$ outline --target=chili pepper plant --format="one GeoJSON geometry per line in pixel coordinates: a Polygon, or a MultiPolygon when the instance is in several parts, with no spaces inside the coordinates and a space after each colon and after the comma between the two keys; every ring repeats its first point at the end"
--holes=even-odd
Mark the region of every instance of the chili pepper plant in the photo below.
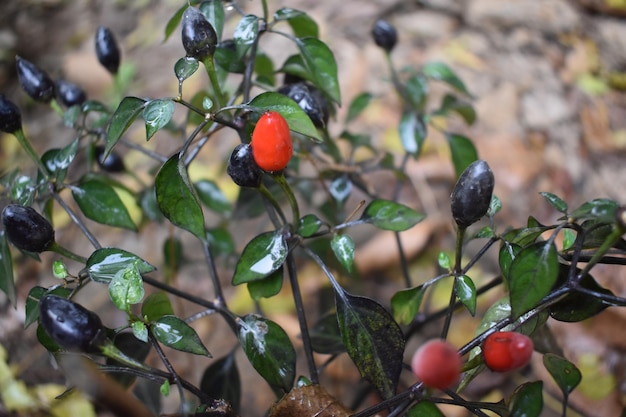
{"type": "MultiPolygon", "coordinates": [[[[582,322],[607,308],[626,306],[626,300],[599,285],[591,274],[599,263],[625,264],[626,211],[614,201],[599,197],[574,208],[549,191],[540,193],[561,216],[543,225],[531,215],[522,227],[499,224],[497,215],[504,202],[492,193],[497,179],[468,136],[449,130],[441,120],[455,118],[470,126],[477,120],[469,87],[443,62],[428,62],[418,68],[403,68],[392,53],[400,39],[394,27],[386,21],[371,22],[373,38],[387,64],[387,80],[403,110],[397,128],[404,152],[393,154],[354,122],[378,98],[366,91],[347,103],[342,100],[334,52],[320,37],[317,23],[304,11],[287,8],[270,10],[265,0],[256,5],[235,1],[227,11],[220,0],[184,2],[164,26],[165,38],[181,33],[180,59],[170,63],[179,88],[157,97],[127,96],[112,106],[86,94],[75,84],[53,79],[38,64],[16,56],[20,87],[40,106],[49,106],[74,133],[65,146],[37,154],[23,128],[21,110],[5,95],[0,96],[0,125],[6,142],[14,137],[35,166],[2,174],[3,230],[0,236],[0,287],[12,303],[25,302],[25,331],[37,328],[37,338],[62,367],[70,390],[83,389],[106,407],[114,404],[88,389],[77,376],[93,368],[129,391],[145,380],[157,383],[157,399],[135,391],[141,401],[132,415],[159,413],[160,396],[176,397],[178,415],[238,416],[244,399],[237,363],[245,357],[275,393],[275,406],[256,415],[268,415],[440,416],[439,404],[457,405],[473,415],[540,416],[543,406],[544,382],[522,374],[534,348],[560,390],[563,416],[567,413],[569,395],[582,379],[577,367],[543,340],[550,332],[547,321],[582,322]],[[432,131],[443,133],[458,182],[450,185],[449,220],[456,234],[454,247],[439,247],[438,275],[425,279],[414,272],[399,235],[424,219],[421,208],[399,202],[409,160],[419,161],[432,131]],[[350,234],[364,228],[395,234],[401,285],[389,300],[368,292],[360,284],[354,260],[359,248],[350,234]],[[298,350],[284,329],[265,314],[260,302],[244,314],[230,308],[231,287],[246,287],[254,302],[290,292],[299,328],[298,350]],[[124,245],[103,248],[96,230],[121,230],[141,241],[151,227],[167,230],[161,271],[124,245]],[[237,141],[212,169],[237,185],[238,195],[231,204],[217,180],[193,180],[189,170],[202,167],[202,150],[228,135],[237,141]],[[497,402],[469,397],[464,393],[480,373],[497,371],[519,372],[519,387],[497,402]],[[42,257],[50,258],[57,285],[32,287],[26,299],[17,301],[13,262],[35,262],[42,257]],[[198,281],[210,282],[211,291],[188,292],[171,277],[185,262],[185,237],[191,236],[204,255],[198,281]],[[323,375],[332,362],[348,356],[364,382],[346,399],[324,386],[323,375]],[[109,294],[108,308],[122,311],[126,324],[114,327],[94,313],[87,300],[75,301],[86,287],[97,287],[109,294]],[[212,344],[193,328],[201,320],[227,328],[238,341],[227,355],[211,357],[212,344]],[[315,294],[303,294],[300,278],[303,264],[314,264],[333,301],[319,298],[324,311],[311,311],[315,294]],[[448,341],[451,325],[459,314],[483,314],[474,333],[455,352],[448,341]],[[200,380],[181,374],[170,359],[173,351],[211,358],[200,380]],[[232,234],[242,219],[255,219],[259,232],[237,250],[232,234]],[[500,270],[489,280],[475,284],[476,267],[488,253],[497,256],[500,270]],[[132,152],[142,153],[151,163],[142,177],[123,160],[132,152]],[[405,346],[428,343],[422,332],[436,323],[436,341],[414,358],[405,346]],[[69,228],[77,230],[83,243],[78,254],[58,243],[69,228]],[[272,40],[289,40],[292,54],[280,61],[273,55],[272,40]],[[428,306],[436,287],[449,291],[447,306],[436,310],[428,306]],[[504,295],[485,311],[476,305],[491,289],[504,295]],[[392,183],[379,190],[369,180],[383,171],[392,174],[392,183]],[[145,142],[133,142],[127,135],[130,126],[145,125],[145,142]],[[196,305],[201,313],[183,318],[177,310],[181,302],[196,305]],[[187,88],[187,80],[197,73],[207,75],[199,91],[187,88]],[[443,84],[447,92],[438,103],[428,93],[433,83],[443,84]],[[156,141],[166,141],[176,149],[164,155],[151,146],[156,141]],[[52,219],[60,211],[70,218],[68,226],[58,227],[52,219]],[[142,214],[139,219],[130,215],[130,204],[142,214]],[[480,347],[489,340],[486,362],[480,347]],[[346,117],[338,117],[339,106],[347,106],[346,117]],[[447,363],[439,376],[436,361],[447,363]],[[159,365],[145,363],[151,353],[159,365]],[[120,198],[120,193],[134,196],[134,201],[120,198]],[[480,249],[466,252],[469,244],[480,249]]],[[[102,26],[94,34],[98,59],[115,78],[120,76],[121,49],[116,34],[102,26]]]]}

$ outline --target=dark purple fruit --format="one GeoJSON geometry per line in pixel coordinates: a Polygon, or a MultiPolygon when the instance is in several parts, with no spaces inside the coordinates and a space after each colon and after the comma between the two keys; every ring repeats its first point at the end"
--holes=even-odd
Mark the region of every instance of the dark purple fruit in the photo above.
{"type": "Polygon", "coordinates": [[[93,312],[74,302],[55,295],[45,295],[39,301],[40,322],[46,332],[55,343],[65,350],[83,352],[96,352],[105,340],[105,329],[98,315],[93,312]]]}
{"type": "Polygon", "coordinates": [[[482,160],[477,160],[471,164],[463,171],[456,184],[451,195],[451,204],[452,214],[457,224],[461,228],[465,228],[479,220],[486,214],[490,206],[495,182],[493,173],[487,163],[482,160]]]}
{"type": "Polygon", "coordinates": [[[208,57],[212,57],[215,51],[217,43],[217,35],[212,25],[199,10],[193,7],[188,7],[184,13],[182,19],[182,43],[187,55],[201,61],[208,57]]]}
{"type": "Polygon", "coordinates": [[[125,172],[125,167],[124,162],[120,155],[114,152],[115,151],[110,152],[106,159],[103,160],[103,156],[105,151],[105,147],[100,145],[96,146],[94,151],[96,160],[101,169],[108,172],[114,173],[125,172]]]}
{"type": "Polygon", "coordinates": [[[63,105],[70,107],[75,105],[79,105],[86,101],[86,93],[77,85],[71,82],[64,80],[56,80],[56,86],[57,96],[63,105]]]}
{"type": "Polygon", "coordinates": [[[48,102],[54,98],[55,94],[55,88],[54,83],[47,73],[29,61],[17,56],[16,61],[17,73],[19,82],[24,91],[33,99],[40,102],[48,102]]]}
{"type": "Polygon", "coordinates": [[[394,26],[381,18],[380,20],[376,21],[373,27],[371,32],[374,40],[376,44],[387,52],[391,52],[395,46],[397,42],[398,38],[397,32],[394,26]]]}
{"type": "Polygon", "coordinates": [[[278,92],[294,100],[310,118],[316,127],[323,127],[327,124],[329,116],[329,106],[327,101],[319,90],[312,86],[304,82],[296,82],[298,83],[286,84],[279,88],[278,92]]]}
{"type": "Polygon", "coordinates": [[[54,242],[55,232],[48,220],[35,211],[33,208],[15,204],[9,204],[2,210],[2,222],[8,239],[13,245],[19,249],[30,252],[39,253],[47,250],[54,242]]]}
{"type": "Polygon", "coordinates": [[[21,129],[21,113],[18,107],[3,94],[0,94],[0,131],[8,133],[12,133],[20,129],[21,129]]]}
{"type": "Polygon", "coordinates": [[[257,188],[261,185],[262,175],[263,173],[254,160],[251,148],[249,144],[240,144],[232,152],[227,169],[227,172],[236,184],[243,187],[250,187],[257,188]]]}
{"type": "Polygon", "coordinates": [[[99,61],[111,74],[115,75],[119,68],[121,57],[120,50],[112,32],[106,27],[100,26],[97,30],[95,40],[95,45],[97,57],[99,61]]]}

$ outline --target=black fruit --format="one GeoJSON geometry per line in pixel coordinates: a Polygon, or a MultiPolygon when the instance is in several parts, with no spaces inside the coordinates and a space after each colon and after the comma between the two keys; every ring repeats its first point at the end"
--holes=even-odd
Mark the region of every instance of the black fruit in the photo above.
{"type": "Polygon", "coordinates": [[[384,20],[380,19],[381,20],[376,21],[373,27],[371,32],[374,40],[376,44],[387,52],[391,52],[395,46],[397,42],[398,38],[397,32],[394,26],[384,20]]]}
{"type": "Polygon", "coordinates": [[[16,61],[17,73],[19,82],[24,91],[33,99],[40,102],[48,102],[54,98],[55,94],[55,88],[54,83],[47,73],[29,61],[17,56],[16,61]]]}
{"type": "Polygon", "coordinates": [[[490,206],[495,182],[493,173],[487,163],[482,160],[477,160],[471,164],[463,171],[456,184],[451,195],[451,204],[452,214],[458,226],[462,228],[465,228],[482,218],[487,212],[490,206]]]}
{"type": "Polygon", "coordinates": [[[45,295],[39,301],[40,322],[46,332],[55,343],[65,350],[84,352],[96,352],[105,340],[105,329],[98,315],[93,312],[74,302],[58,296],[52,295],[45,295]]]}
{"type": "Polygon", "coordinates": [[[305,112],[310,118],[316,127],[323,127],[327,124],[329,117],[329,106],[327,101],[319,90],[312,86],[304,82],[296,82],[298,83],[286,84],[279,88],[278,92],[294,100],[305,112]]]}
{"type": "Polygon", "coordinates": [[[56,86],[57,96],[63,105],[70,107],[75,105],[79,105],[86,101],[86,93],[77,85],[68,81],[62,80],[56,80],[56,86]]]}
{"type": "Polygon", "coordinates": [[[101,26],[97,30],[95,40],[96,53],[99,61],[110,73],[115,75],[119,68],[121,57],[119,48],[113,34],[108,28],[101,26]]]}
{"type": "Polygon", "coordinates": [[[215,51],[217,43],[217,35],[212,25],[199,10],[193,7],[188,7],[184,13],[182,19],[182,43],[187,55],[201,61],[208,57],[212,57],[215,51]]]}
{"type": "Polygon", "coordinates": [[[8,133],[12,133],[20,129],[21,129],[21,113],[18,107],[3,94],[0,94],[0,131],[8,133]]]}
{"type": "Polygon", "coordinates": [[[39,253],[47,250],[54,242],[54,230],[48,220],[46,219],[30,207],[14,204],[9,204],[2,210],[2,222],[8,239],[13,245],[19,249],[30,252],[39,253]]]}
{"type": "Polygon", "coordinates": [[[257,188],[261,185],[262,175],[263,174],[261,170],[256,164],[253,157],[252,150],[249,144],[240,144],[232,152],[227,169],[227,172],[236,184],[243,187],[250,187],[257,188]]]}
{"type": "Polygon", "coordinates": [[[125,167],[124,162],[120,155],[114,152],[110,152],[106,159],[102,159],[106,147],[98,145],[100,146],[96,146],[94,151],[96,160],[101,169],[108,172],[115,173],[121,172],[125,171],[125,167]]]}

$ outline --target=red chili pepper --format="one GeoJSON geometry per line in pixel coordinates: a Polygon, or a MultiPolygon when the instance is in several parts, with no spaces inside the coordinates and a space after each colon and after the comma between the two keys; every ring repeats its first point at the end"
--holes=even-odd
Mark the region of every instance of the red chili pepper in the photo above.
{"type": "Polygon", "coordinates": [[[534,348],[532,340],[527,336],[520,333],[512,332],[497,332],[488,336],[485,340],[482,347],[482,352],[486,365],[492,370],[498,372],[505,372],[521,368],[528,363],[532,355],[534,348]]]}
{"type": "Polygon", "coordinates": [[[263,114],[258,121],[252,134],[251,146],[253,157],[257,165],[265,171],[272,172],[282,171],[287,165],[291,158],[293,153],[293,148],[291,134],[287,123],[283,116],[276,112],[270,111],[263,114]]]}
{"type": "Polygon", "coordinates": [[[415,353],[411,362],[411,368],[414,374],[422,381],[425,386],[442,390],[448,388],[457,382],[459,378],[462,366],[462,360],[456,349],[449,343],[443,340],[431,340],[422,345],[415,353]]]}

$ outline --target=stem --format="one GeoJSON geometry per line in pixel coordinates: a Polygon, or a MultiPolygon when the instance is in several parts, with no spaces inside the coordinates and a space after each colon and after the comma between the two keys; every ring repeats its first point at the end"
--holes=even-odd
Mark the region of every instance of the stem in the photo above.
{"type": "Polygon", "coordinates": [[[283,212],[280,206],[276,200],[273,195],[265,185],[262,183],[258,189],[262,195],[272,206],[282,221],[283,224],[286,224],[287,222],[283,212]]]}
{"type": "Polygon", "coordinates": [[[209,270],[209,274],[213,284],[217,303],[226,308],[226,304],[221,285],[211,250],[207,242],[203,242],[203,249],[205,257],[209,270]]]}
{"type": "Polygon", "coordinates": [[[299,222],[300,216],[298,204],[292,189],[291,188],[286,179],[283,172],[273,175],[273,177],[285,193],[287,197],[292,210],[293,221],[293,225],[296,226],[299,222]]]}
{"type": "MultiPolygon", "coordinates": [[[[400,232],[394,232],[396,243],[398,250],[400,261],[400,265],[401,269],[404,279],[406,287],[411,287],[411,280],[409,271],[408,264],[402,242],[400,238],[400,232]]],[[[410,155],[406,152],[405,154],[399,168],[404,173],[410,155]]],[[[400,190],[400,181],[396,181],[395,187],[393,195],[393,199],[397,201],[400,190]]]]}
{"type": "Polygon", "coordinates": [[[616,226],[611,233],[605,240],[592,257],[581,272],[580,272],[576,278],[579,283],[584,277],[588,274],[592,267],[596,265],[603,257],[615,244],[621,237],[624,233],[624,230],[618,226],[616,226]]]}
{"type": "Polygon", "coordinates": [[[213,91],[216,97],[217,102],[220,107],[224,104],[223,101],[223,96],[215,68],[215,65],[213,60],[213,56],[209,56],[202,61],[204,65],[212,86],[213,91]]]}
{"type": "Polygon", "coordinates": [[[85,264],[87,261],[87,259],[81,256],[76,254],[65,248],[60,245],[55,241],[48,249],[49,251],[54,252],[60,255],[80,263],[85,264]]]}
{"type": "Polygon", "coordinates": [[[87,238],[95,249],[100,249],[101,247],[98,241],[85,225],[72,210],[56,192],[52,192],[52,196],[55,200],[66,212],[74,223],[78,226],[81,231],[87,238]]]}
{"type": "Polygon", "coordinates": [[[189,416],[187,410],[185,406],[185,401],[182,383],[179,377],[157,341],[154,337],[152,333],[150,333],[149,337],[151,344],[154,348],[162,362],[170,374],[172,378],[178,389],[180,399],[180,403],[179,407],[180,413],[185,417],[189,416]]]}
{"type": "Polygon", "coordinates": [[[39,171],[46,181],[50,181],[50,175],[47,169],[24,134],[23,130],[21,128],[13,133],[22,148],[28,155],[35,164],[39,171]]]}
{"type": "MultiPolygon", "coordinates": [[[[463,243],[466,230],[468,230],[464,227],[460,227],[457,232],[457,236],[455,252],[455,264],[453,274],[455,280],[462,275],[462,271],[461,267],[463,243]]],[[[452,287],[449,304],[441,335],[441,339],[446,339],[449,330],[457,296],[456,293],[455,281],[452,287]]]]}

